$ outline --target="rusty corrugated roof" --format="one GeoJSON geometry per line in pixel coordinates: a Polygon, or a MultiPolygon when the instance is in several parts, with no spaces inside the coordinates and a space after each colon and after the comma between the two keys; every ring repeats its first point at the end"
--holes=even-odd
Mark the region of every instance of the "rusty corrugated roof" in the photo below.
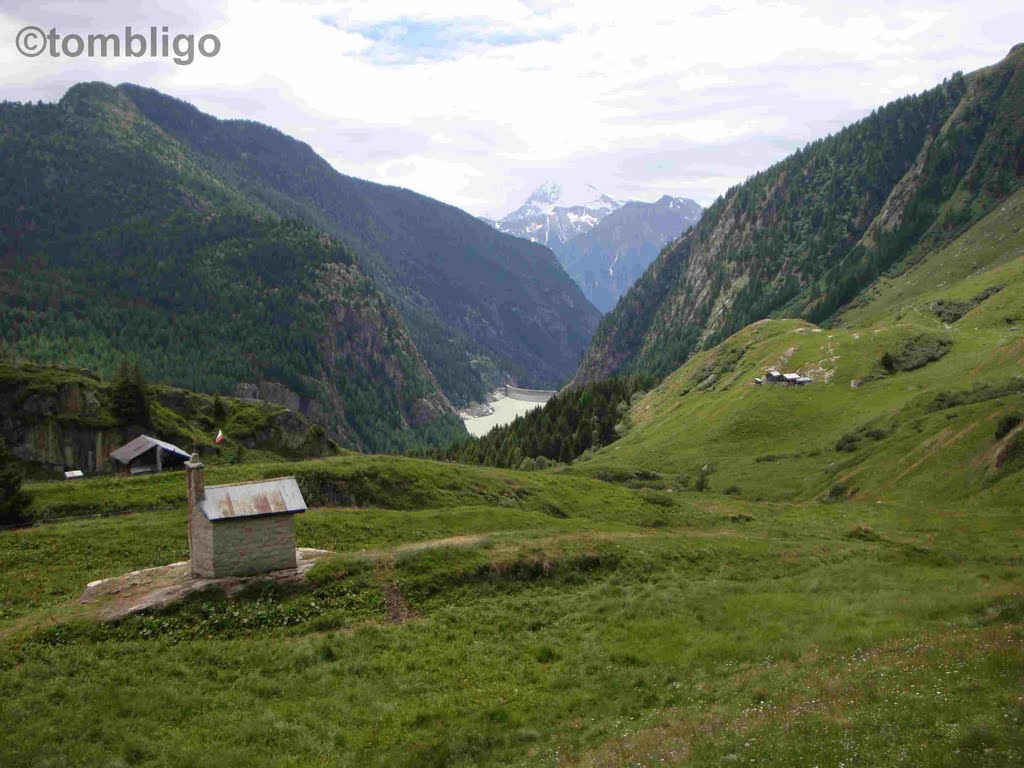
{"type": "Polygon", "coordinates": [[[208,486],[205,490],[205,498],[198,504],[204,514],[210,521],[275,514],[293,514],[305,511],[306,505],[294,476],[269,480],[225,485],[208,486]]]}

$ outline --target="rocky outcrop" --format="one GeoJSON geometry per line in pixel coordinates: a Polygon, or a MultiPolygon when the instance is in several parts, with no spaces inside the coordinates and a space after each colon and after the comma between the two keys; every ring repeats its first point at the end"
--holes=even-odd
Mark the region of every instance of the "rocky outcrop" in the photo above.
{"type": "Polygon", "coordinates": [[[0,432],[13,458],[54,469],[74,468],[89,472],[102,471],[110,452],[122,444],[122,431],[103,406],[98,391],[101,382],[86,371],[53,371],[47,376],[34,366],[19,376],[14,366],[0,366],[0,432]]]}
{"type": "Polygon", "coordinates": [[[25,364],[0,364],[0,433],[13,457],[28,465],[48,471],[78,469],[88,473],[109,471],[109,453],[144,432],[190,449],[194,446],[203,454],[214,456],[223,451],[237,452],[239,446],[290,458],[307,458],[334,455],[340,450],[322,429],[297,412],[269,403],[214,397],[171,387],[155,386],[149,388],[153,423],[145,425],[122,425],[111,411],[109,385],[90,371],[25,364]],[[219,448],[213,438],[222,427],[229,440],[219,448]]]}

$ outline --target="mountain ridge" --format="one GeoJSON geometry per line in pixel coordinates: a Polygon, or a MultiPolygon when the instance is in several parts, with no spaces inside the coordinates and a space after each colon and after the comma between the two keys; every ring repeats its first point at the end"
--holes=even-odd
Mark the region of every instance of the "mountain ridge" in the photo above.
{"type": "Polygon", "coordinates": [[[589,231],[605,217],[622,206],[621,202],[592,187],[588,187],[598,196],[584,204],[568,206],[556,205],[561,196],[561,188],[556,183],[549,181],[540,185],[521,206],[497,221],[481,216],[482,220],[501,232],[549,247],[557,256],[564,245],[573,238],[589,231]]]}
{"type": "Polygon", "coordinates": [[[618,300],[641,275],[666,244],[678,238],[700,219],[704,209],[693,200],[665,195],[655,202],[628,201],[604,217],[590,230],[575,237],[564,244],[558,256],[566,270],[583,290],[588,299],[603,312],[611,311],[618,300]]]}
{"type": "Polygon", "coordinates": [[[445,392],[458,404],[484,399],[489,388],[510,378],[525,386],[555,386],[569,379],[597,323],[599,315],[545,247],[505,237],[465,211],[405,189],[363,180],[340,173],[308,146],[271,127],[251,121],[218,120],[183,101],[148,88],[125,83],[119,87],[150,120],[194,150],[221,175],[286,218],[296,218],[342,239],[401,313],[414,340],[445,392]]]}
{"type": "Polygon", "coordinates": [[[666,195],[653,202],[633,200],[622,202],[601,192],[592,185],[588,187],[596,196],[591,202],[574,206],[558,206],[562,191],[556,183],[549,181],[540,185],[519,208],[499,220],[480,217],[482,221],[503,232],[548,246],[587,298],[603,313],[610,311],[620,296],[631,286],[666,243],[677,238],[700,218],[704,208],[691,199],[666,195]]]}
{"type": "Polygon", "coordinates": [[[1024,51],[1017,47],[1003,61],[967,76],[958,73],[930,90],[892,102],[832,136],[815,141],[718,198],[692,230],[663,251],[600,326],[572,383],[577,384],[617,374],[637,373],[663,377],[698,350],[708,348],[751,322],[770,316],[796,316],[815,323],[825,321],[883,273],[949,240],[1020,186],[1024,168],[1020,160],[1021,137],[1024,133],[1024,51]]]}

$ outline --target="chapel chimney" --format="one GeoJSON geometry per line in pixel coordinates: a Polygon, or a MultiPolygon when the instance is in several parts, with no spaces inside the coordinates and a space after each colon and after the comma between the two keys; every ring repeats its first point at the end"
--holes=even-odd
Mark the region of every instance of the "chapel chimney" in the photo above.
{"type": "Polygon", "coordinates": [[[205,493],[204,466],[199,460],[198,453],[193,453],[189,461],[185,462],[188,506],[191,514],[197,503],[205,499],[205,493]]]}
{"type": "Polygon", "coordinates": [[[195,529],[197,524],[193,520],[202,514],[198,507],[199,503],[205,499],[204,465],[199,461],[198,453],[193,453],[189,461],[185,462],[187,499],[188,505],[187,529],[189,549],[190,571],[194,577],[198,575],[195,562],[196,554],[195,529]]]}

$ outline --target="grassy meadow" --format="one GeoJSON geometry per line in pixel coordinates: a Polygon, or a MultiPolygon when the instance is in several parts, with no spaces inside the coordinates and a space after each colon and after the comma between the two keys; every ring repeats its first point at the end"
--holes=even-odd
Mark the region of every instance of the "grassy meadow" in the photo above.
{"type": "Polygon", "coordinates": [[[957,241],[903,274],[890,276],[829,329],[777,318],[756,324],[694,358],[631,407],[620,440],[567,466],[525,473],[396,457],[359,456],[210,468],[208,484],[295,474],[311,509],[297,520],[297,545],[331,550],[300,586],[256,581],[234,596],[211,590],[164,609],[103,623],[78,598],[88,581],[187,558],[183,475],[27,484],[38,526],[0,532],[0,763],[6,768],[53,766],[594,766],[1019,766],[1024,760],[1024,431],[1024,276],[1018,195],[957,241]],[[753,385],[765,369],[800,370],[816,380],[805,389],[753,385]]]}
{"type": "MultiPolygon", "coordinates": [[[[360,507],[319,507],[298,518],[298,544],[333,550],[302,587],[255,585],[237,597],[202,593],[171,609],[99,625],[76,600],[87,581],[187,557],[182,476],[88,480],[77,486],[84,497],[138,505],[120,516],[58,522],[0,534],[3,587],[0,751],[5,766],[80,765],[643,765],[732,763],[775,765],[1013,765],[1024,757],[1020,510],[1006,507],[922,509],[901,503],[751,502],[710,493],[657,490],[552,471],[524,473],[462,468],[397,458],[344,457],[295,465],[223,468],[210,481],[292,470],[309,494],[362,484],[379,475],[401,479],[388,489],[377,485],[360,507]]],[[[32,490],[52,502],[63,485],[32,490]]]]}

